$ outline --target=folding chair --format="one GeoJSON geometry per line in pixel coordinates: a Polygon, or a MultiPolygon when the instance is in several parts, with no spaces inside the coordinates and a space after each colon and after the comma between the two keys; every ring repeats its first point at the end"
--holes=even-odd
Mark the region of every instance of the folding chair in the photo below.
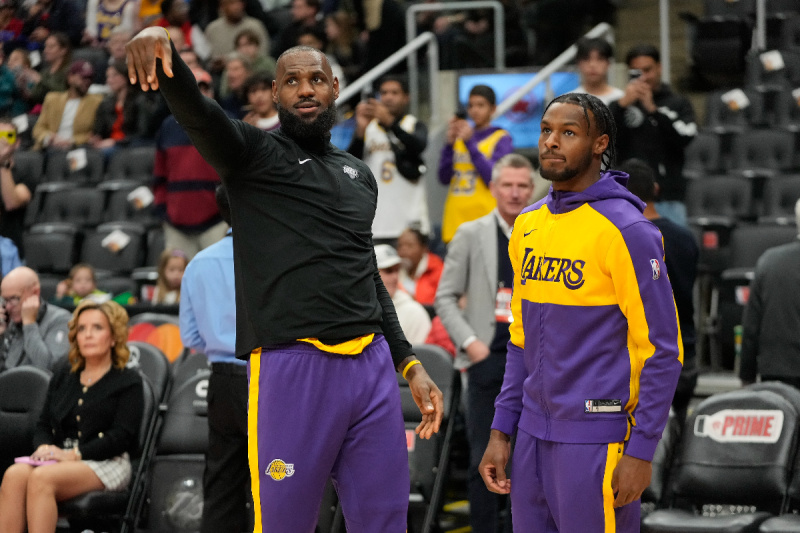
{"type": "Polygon", "coordinates": [[[155,396],[157,402],[161,403],[167,400],[172,383],[172,378],[170,364],[165,355],[156,347],[147,343],[138,341],[129,341],[130,357],[127,366],[130,368],[136,368],[149,379],[153,387],[155,396]]]}
{"type": "Polygon", "coordinates": [[[31,366],[19,366],[0,373],[0,478],[7,467],[13,464],[15,457],[30,455],[33,451],[32,446],[35,427],[45,402],[50,379],[50,373],[39,368],[31,366]]]}

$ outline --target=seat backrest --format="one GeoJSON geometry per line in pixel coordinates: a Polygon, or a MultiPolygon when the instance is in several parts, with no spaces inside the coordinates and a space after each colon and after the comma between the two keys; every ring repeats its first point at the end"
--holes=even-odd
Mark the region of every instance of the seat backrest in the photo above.
{"type": "Polygon", "coordinates": [[[162,227],[156,227],[149,230],[147,237],[147,249],[146,266],[157,266],[161,253],[166,249],[164,233],[162,227]]]}
{"type": "Polygon", "coordinates": [[[16,182],[21,182],[25,183],[38,184],[43,181],[44,165],[44,158],[41,152],[29,150],[17,151],[14,156],[14,177],[16,182]]]}
{"type": "Polygon", "coordinates": [[[210,372],[196,375],[174,390],[169,398],[162,431],[156,448],[158,456],[176,454],[204,454],[208,446],[207,393],[210,372]]]}
{"type": "Polygon", "coordinates": [[[67,190],[77,187],[77,184],[69,182],[46,182],[38,185],[26,210],[25,217],[25,226],[28,227],[40,221],[41,212],[45,204],[46,199],[49,195],[53,194],[57,195],[67,190]]]}
{"type": "Polygon", "coordinates": [[[701,178],[716,174],[721,167],[721,145],[719,136],[711,133],[701,132],[694,139],[685,149],[685,156],[684,175],[701,178]]]}
{"type": "Polygon", "coordinates": [[[723,101],[723,97],[728,91],[716,91],[708,94],[706,103],[707,111],[706,119],[708,127],[712,128],[719,127],[732,127],[740,129],[745,129],[754,124],[759,124],[761,120],[763,102],[761,94],[755,91],[749,90],[743,91],[750,103],[745,107],[738,107],[735,103],[723,101]]]}
{"type": "Polygon", "coordinates": [[[152,205],[139,208],[128,200],[128,195],[135,189],[143,185],[137,182],[129,180],[113,180],[115,181],[105,182],[97,186],[106,194],[106,208],[102,219],[107,222],[126,221],[133,221],[138,222],[147,227],[155,225],[158,221],[153,214],[152,205]]]}
{"type": "Polygon", "coordinates": [[[17,456],[29,455],[32,451],[34,429],[44,404],[50,379],[50,373],[34,366],[19,366],[0,373],[0,470],[4,469],[17,456]]]}
{"type": "Polygon", "coordinates": [[[748,226],[740,226],[734,229],[731,236],[731,253],[730,268],[754,268],[758,260],[767,249],[792,242],[797,239],[797,226],[753,225],[748,226]]]}
{"type": "Polygon", "coordinates": [[[107,270],[113,273],[129,274],[136,268],[142,266],[144,259],[144,242],[145,230],[139,223],[104,223],[95,230],[86,233],[81,252],[81,261],[91,264],[98,270],[107,270]],[[131,239],[124,248],[116,252],[111,251],[102,245],[102,240],[115,230],[122,231],[131,239]]]}
{"type": "Polygon", "coordinates": [[[687,214],[692,217],[707,216],[721,216],[739,218],[747,216],[750,212],[752,191],[751,184],[747,179],[721,176],[693,180],[688,184],[686,198],[687,214]]]}
{"type": "Polygon", "coordinates": [[[798,414],[795,405],[774,391],[741,389],[712,396],[702,402],[685,424],[680,455],[678,459],[673,488],[676,497],[686,499],[696,505],[714,504],[752,505],[764,511],[779,512],[786,496],[797,446],[798,414]]]}
{"type": "MultiPolygon", "coordinates": [[[[109,293],[113,296],[117,296],[129,292],[132,296],[136,296],[136,282],[128,276],[116,276],[102,277],[96,275],[97,288],[102,291],[109,293]]],[[[96,270],[96,274],[100,273],[96,270]]]]}
{"type": "Polygon", "coordinates": [[[130,368],[137,368],[144,375],[148,378],[152,386],[155,396],[157,402],[165,401],[168,393],[171,380],[170,364],[165,355],[156,347],[146,343],[138,341],[129,341],[130,357],[127,366],[130,368]]]}
{"type": "Polygon", "coordinates": [[[153,147],[128,147],[115,152],[110,161],[107,174],[110,179],[120,179],[133,180],[137,182],[149,182],[152,178],[156,149],[153,147]]]}
{"type": "Polygon", "coordinates": [[[733,143],[733,151],[736,170],[757,169],[767,169],[780,170],[787,169],[792,166],[794,151],[794,137],[790,132],[775,130],[750,130],[737,135],[733,143]]]}
{"type": "Polygon", "coordinates": [[[36,224],[23,234],[23,241],[26,252],[26,265],[41,273],[67,273],[74,264],[78,243],[79,231],[75,225],[67,223],[46,223],[44,224],[36,224]]]}
{"type": "Polygon", "coordinates": [[[746,17],[755,14],[755,0],[739,0],[735,1],[725,0],[704,0],[704,12],[706,17],[720,16],[746,17]]]}
{"type": "Polygon", "coordinates": [[[800,197],[800,175],[778,177],[767,181],[764,188],[762,207],[762,214],[766,216],[786,216],[793,217],[796,203],[800,197]]]}
{"type": "Polygon", "coordinates": [[[58,150],[50,150],[47,152],[45,173],[47,181],[59,181],[64,180],[79,183],[86,183],[95,184],[100,182],[103,176],[104,158],[102,154],[99,150],[88,148],[84,148],[86,155],[86,166],[80,169],[72,169],[67,155],[68,151],[58,150]]]}
{"type": "Polygon", "coordinates": [[[50,194],[45,198],[43,207],[39,218],[41,222],[69,222],[81,227],[95,227],[101,222],[104,210],[104,194],[100,191],[93,187],[80,187],[66,190],[58,194],[50,194]]]}
{"type": "Polygon", "coordinates": [[[197,351],[192,353],[187,353],[183,355],[173,363],[172,367],[173,381],[176,388],[197,374],[210,371],[210,364],[206,355],[197,351]]]}

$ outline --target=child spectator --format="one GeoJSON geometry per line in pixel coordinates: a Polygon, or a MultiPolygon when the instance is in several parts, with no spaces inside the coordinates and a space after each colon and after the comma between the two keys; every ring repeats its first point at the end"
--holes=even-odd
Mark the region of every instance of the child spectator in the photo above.
{"type": "Polygon", "coordinates": [[[265,131],[272,131],[280,127],[278,112],[272,98],[272,86],[273,76],[269,73],[256,73],[247,79],[244,86],[244,92],[247,98],[250,110],[242,120],[265,131]]]}
{"type": "Polygon", "coordinates": [[[88,0],[86,12],[86,26],[83,41],[97,47],[103,47],[114,29],[119,27],[132,31],[138,30],[138,19],[139,5],[136,0],[88,0]]]}
{"type": "Polygon", "coordinates": [[[93,267],[86,263],[78,263],[71,268],[67,279],[58,283],[53,303],[57,305],[76,305],[85,299],[93,301],[97,303],[101,303],[110,299],[111,295],[97,289],[95,271],[93,267]]]}
{"type": "Polygon", "coordinates": [[[485,216],[496,207],[496,202],[489,189],[494,163],[504,156],[512,152],[513,148],[511,136],[507,131],[491,125],[491,118],[496,108],[496,96],[493,89],[485,85],[477,85],[470,90],[466,113],[473,122],[472,126],[467,122],[466,117],[455,116],[450,120],[446,136],[446,144],[442,151],[438,173],[441,184],[449,185],[442,222],[442,240],[446,243],[451,241],[460,224],[485,216]]]}
{"type": "Polygon", "coordinates": [[[250,62],[252,73],[268,72],[275,73],[277,63],[273,57],[265,55],[261,52],[260,39],[259,35],[251,29],[246,28],[237,33],[235,40],[235,51],[237,52],[250,62]]]}
{"type": "Polygon", "coordinates": [[[430,252],[428,246],[429,238],[417,228],[407,228],[399,237],[397,243],[397,253],[403,260],[400,272],[400,282],[404,289],[419,303],[426,306],[433,306],[436,292],[444,265],[442,260],[436,255],[430,252]]]}
{"type": "Polygon", "coordinates": [[[152,304],[177,305],[180,300],[180,293],[181,283],[184,272],[189,260],[185,253],[177,249],[167,249],[161,254],[157,271],[158,277],[152,300],[152,304]]]}

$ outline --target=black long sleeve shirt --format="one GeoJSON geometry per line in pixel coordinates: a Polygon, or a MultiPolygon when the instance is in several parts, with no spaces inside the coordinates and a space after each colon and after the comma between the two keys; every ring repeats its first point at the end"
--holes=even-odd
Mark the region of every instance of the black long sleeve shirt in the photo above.
{"type": "Polygon", "coordinates": [[[165,77],[159,61],[157,71],[160,88],[172,111],[202,156],[216,169],[228,189],[233,227],[237,318],[236,355],[245,359],[255,349],[314,337],[329,345],[373,333],[383,333],[390,347],[395,367],[413,352],[399,325],[391,299],[382,283],[375,260],[371,229],[377,203],[377,184],[367,165],[324,139],[302,142],[280,132],[268,133],[241,121],[229,119],[217,103],[199,93],[194,76],[173,48],[173,78],[165,77]]]}

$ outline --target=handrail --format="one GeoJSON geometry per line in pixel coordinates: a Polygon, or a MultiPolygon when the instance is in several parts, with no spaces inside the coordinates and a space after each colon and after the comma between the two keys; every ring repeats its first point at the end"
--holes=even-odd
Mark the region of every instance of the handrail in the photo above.
{"type": "MultiPolygon", "coordinates": [[[[557,71],[574,59],[577,51],[577,46],[573,44],[539,71],[533,78],[500,103],[491,119],[497,119],[508,111],[536,86],[544,81],[557,71]]],[[[602,37],[609,35],[613,35],[613,27],[606,23],[600,23],[584,35],[589,38],[602,37]]]]}
{"type": "MultiPolygon", "coordinates": [[[[437,123],[439,116],[438,81],[439,56],[438,51],[438,43],[435,35],[430,32],[424,32],[391,55],[341,91],[339,97],[340,101],[346,101],[355,96],[407,57],[416,57],[416,51],[427,45],[428,63],[430,78],[429,84],[430,98],[430,123],[437,123]]],[[[409,88],[412,95],[418,95],[418,76],[413,83],[409,82],[409,88]]],[[[412,106],[411,113],[418,117],[418,110],[412,106]]]]}
{"type": "MultiPolygon", "coordinates": [[[[409,6],[406,11],[406,32],[407,42],[412,42],[417,31],[416,14],[420,12],[460,10],[470,10],[488,8],[494,9],[495,15],[494,26],[495,40],[495,69],[500,70],[505,69],[505,23],[503,5],[497,0],[472,0],[463,1],[428,3],[422,3],[409,6]]],[[[409,87],[415,87],[418,83],[418,68],[416,55],[409,55],[408,60],[409,87]]],[[[418,115],[419,107],[419,94],[413,91],[411,94],[410,107],[412,114],[418,115]]]]}

